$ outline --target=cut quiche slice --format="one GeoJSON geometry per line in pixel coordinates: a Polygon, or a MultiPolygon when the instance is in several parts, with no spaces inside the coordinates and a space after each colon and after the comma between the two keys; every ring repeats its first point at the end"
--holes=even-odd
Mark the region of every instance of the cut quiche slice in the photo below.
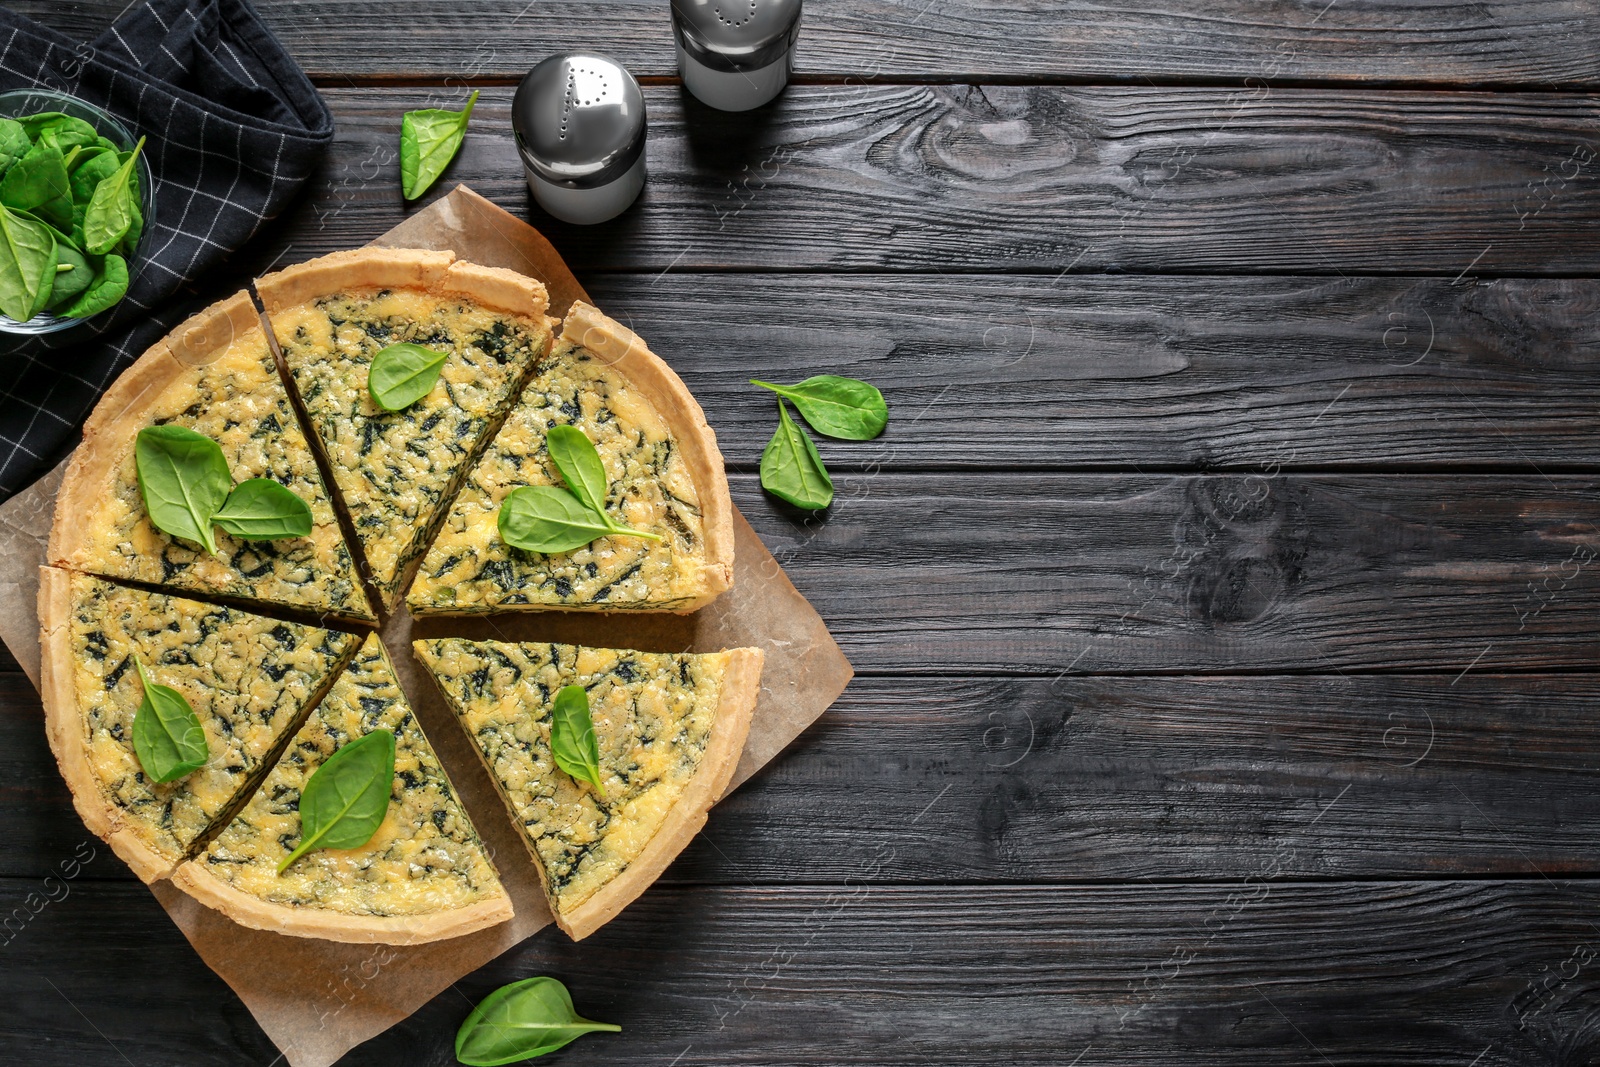
{"type": "Polygon", "coordinates": [[[119,585],[47,566],[40,571],[41,685],[49,741],[79,812],[91,830],[108,841],[139,877],[148,882],[167,876],[191,848],[254,787],[281,745],[361,643],[358,636],[258,616],[239,609],[119,585]],[[209,757],[205,765],[177,781],[157,785],[144,774],[133,744],[133,723],[145,693],[134,661],[137,655],[155,683],[175,688],[191,705],[203,728],[209,757]]]}
{"type": "Polygon", "coordinates": [[[339,941],[416,944],[463,935],[510,919],[513,908],[485,848],[402,693],[380,641],[372,634],[244,808],[196,858],[176,869],[173,883],[246,927],[339,941]],[[367,845],[353,849],[308,851],[279,875],[278,866],[300,844],[302,827],[299,810],[302,791],[313,774],[343,745],[380,728],[396,734],[395,773],[391,800],[383,821],[367,845]]]}
{"type": "Polygon", "coordinates": [[[761,649],[744,648],[706,654],[660,654],[559,645],[437,639],[414,642],[415,650],[467,730],[523,832],[557,923],[576,941],[595,931],[646,890],[704,824],[709,809],[725,790],[741,754],[760,687],[761,649]],[[551,702],[563,685],[584,686],[596,735],[604,795],[556,767],[550,751],[551,702]]]}
{"type": "Polygon", "coordinates": [[[347,619],[375,621],[310,448],[298,423],[259,318],[247,294],[240,293],[191,318],[146,352],[107,392],[90,417],[59,492],[48,557],[57,566],[189,592],[281,605],[347,619]],[[271,541],[244,541],[216,529],[218,555],[158,531],[148,517],[137,479],[134,445],[138,432],[164,423],[186,427],[212,438],[221,446],[236,483],[261,476],[283,484],[309,504],[314,524],[309,536],[271,541]]]}
{"type": "Polygon", "coordinates": [[[677,375],[630,331],[588,305],[575,302],[564,322],[561,338],[473,472],[428,551],[406,601],[416,615],[464,614],[509,609],[563,609],[693,611],[731,587],[733,554],[732,506],[721,455],[703,412],[677,375]],[[625,526],[660,535],[661,540],[608,535],[572,552],[548,555],[514,548],[502,542],[496,520],[506,495],[520,486],[561,484],[544,443],[549,429],[562,425],[578,426],[597,448],[608,480],[607,513],[625,526]]]}
{"type": "Polygon", "coordinates": [[[363,548],[369,573],[389,609],[397,602],[410,564],[421,554],[462,479],[515,400],[519,389],[549,348],[552,324],[543,285],[514,272],[456,261],[451,253],[404,249],[366,248],[328,255],[258,280],[256,289],[363,548]],[[449,353],[436,384],[426,396],[400,411],[384,411],[368,394],[368,368],[379,350],[403,341],[449,353]]]}

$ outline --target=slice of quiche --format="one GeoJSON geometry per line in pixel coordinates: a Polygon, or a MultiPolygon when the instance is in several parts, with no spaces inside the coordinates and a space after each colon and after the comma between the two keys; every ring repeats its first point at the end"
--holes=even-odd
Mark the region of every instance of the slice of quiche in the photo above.
{"type": "Polygon", "coordinates": [[[557,923],[576,941],[604,925],[651,884],[704,824],[709,809],[725,790],[742,751],[760,686],[761,649],[744,648],[706,654],[659,654],[559,645],[437,639],[414,642],[414,647],[468,732],[525,835],[557,923]],[[563,685],[584,686],[597,739],[603,794],[556,767],[550,751],[551,703],[563,685]]]}
{"type": "Polygon", "coordinates": [[[48,738],[79,812],[91,830],[107,840],[139,877],[148,882],[167,876],[219,819],[252,790],[282,745],[361,643],[358,636],[258,616],[236,608],[116,585],[91,576],[41,567],[39,602],[42,641],[42,691],[48,738]],[[144,774],[133,743],[133,723],[145,693],[135,663],[136,655],[155,683],[175,688],[191,705],[203,728],[209,757],[205,765],[177,781],[157,785],[144,774]]]}
{"type": "Polygon", "coordinates": [[[245,927],[339,941],[417,944],[466,934],[510,919],[513,908],[485,848],[402,693],[380,641],[373,634],[296,736],[247,804],[198,857],[176,869],[173,883],[245,927]],[[300,844],[302,827],[299,811],[302,790],[319,767],[345,744],[380,728],[396,734],[394,787],[386,816],[370,841],[360,848],[308,851],[279,875],[277,866],[300,844]]]}
{"type": "Polygon", "coordinates": [[[525,380],[548,351],[552,328],[544,286],[515,272],[454,261],[451,252],[366,248],[328,255],[257,281],[257,290],[364,551],[370,576],[390,609],[398,601],[409,565],[421,554],[462,479],[511,406],[525,380]],[[368,391],[368,368],[379,350],[402,341],[448,353],[437,383],[426,396],[400,411],[378,408],[368,391]]]}
{"type": "Polygon", "coordinates": [[[59,492],[48,557],[57,566],[189,592],[281,605],[347,619],[375,621],[312,454],[298,423],[259,318],[247,294],[241,292],[188,320],[146,352],[106,393],[88,421],[59,492]],[[244,541],[216,529],[218,555],[158,531],[148,517],[137,480],[134,444],[140,429],[163,424],[179,425],[209,436],[221,446],[236,483],[261,476],[282,483],[310,505],[314,525],[309,536],[273,541],[244,541]]]}
{"type": "Polygon", "coordinates": [[[633,333],[586,304],[576,302],[567,315],[559,341],[471,475],[426,555],[406,602],[418,616],[522,609],[666,610],[686,613],[704,605],[731,586],[733,553],[732,508],[722,457],[701,409],[677,375],[633,333]],[[661,540],[608,535],[572,552],[548,555],[516,549],[502,542],[496,521],[502,501],[518,486],[562,484],[544,445],[547,431],[556,425],[577,425],[596,446],[608,480],[607,512],[624,525],[660,535],[661,540]]]}

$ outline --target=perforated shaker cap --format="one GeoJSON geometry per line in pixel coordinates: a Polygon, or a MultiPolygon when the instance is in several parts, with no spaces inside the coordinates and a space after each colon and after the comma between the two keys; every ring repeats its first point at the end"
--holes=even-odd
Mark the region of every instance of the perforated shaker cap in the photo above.
{"type": "Polygon", "coordinates": [[[785,58],[798,36],[802,6],[801,0],[672,0],[673,23],[678,42],[690,57],[715,70],[730,72],[746,72],[764,68],[785,58]]]}
{"type": "Polygon", "coordinates": [[[543,179],[570,188],[592,188],[605,185],[625,174],[643,153],[647,128],[644,100],[637,81],[619,62],[603,54],[585,51],[555,54],[536,65],[521,82],[513,99],[513,127],[520,154],[527,165],[543,179]]]}

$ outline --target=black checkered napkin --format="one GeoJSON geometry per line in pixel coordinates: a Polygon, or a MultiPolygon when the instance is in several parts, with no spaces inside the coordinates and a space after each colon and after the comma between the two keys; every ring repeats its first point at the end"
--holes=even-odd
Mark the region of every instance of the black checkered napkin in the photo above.
{"type": "Polygon", "coordinates": [[[77,42],[0,7],[0,91],[43,86],[76,95],[115,115],[146,142],[145,151],[154,176],[154,217],[146,221],[145,257],[126,299],[113,311],[60,334],[22,341],[7,338],[0,352],[0,500],[27,486],[68,452],[94,403],[119,372],[193,308],[193,300],[177,299],[180,289],[192,289],[284,207],[306,179],[334,133],[331,115],[308,79],[262,24],[246,0],[144,0],[121,15],[108,31],[90,43],[77,42]]]}

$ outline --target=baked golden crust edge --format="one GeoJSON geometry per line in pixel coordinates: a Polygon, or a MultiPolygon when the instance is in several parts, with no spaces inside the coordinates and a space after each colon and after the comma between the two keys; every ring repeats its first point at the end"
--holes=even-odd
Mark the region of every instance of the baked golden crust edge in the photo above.
{"type": "MultiPolygon", "coordinates": [[[[704,607],[733,586],[734,542],[731,501],[724,461],[714,433],[697,401],[677,374],[630,329],[611,319],[590,304],[575,301],[562,324],[561,340],[579,345],[606,360],[643,393],[674,432],[699,497],[706,550],[701,574],[704,590],[694,601],[669,609],[674,614],[687,614],[704,607]]],[[[629,609],[635,613],[651,609],[629,609]]]]}
{"type": "Polygon", "coordinates": [[[417,945],[467,935],[509,920],[513,915],[511,900],[502,887],[498,896],[459,908],[411,916],[364,916],[271,903],[244,892],[213,876],[199,861],[187,861],[171,874],[172,883],[196,899],[244,927],[291,936],[363,944],[417,945]]]}
{"type": "Polygon", "coordinates": [[[724,793],[744,749],[753,711],[760,692],[760,678],[764,654],[760,648],[728,649],[712,739],[701,764],[652,839],[622,873],[568,914],[555,913],[555,922],[575,941],[582,940],[607,923],[653,884],[706,823],[710,809],[724,793]]]}
{"type": "Polygon", "coordinates": [[[40,691],[45,714],[47,738],[76,809],[90,831],[105,840],[143,882],[151,883],[169,875],[177,863],[153,850],[138,835],[124,828],[116,808],[104,799],[99,782],[90,769],[85,732],[76,689],[70,626],[72,610],[71,573],[58,567],[40,567],[38,610],[41,626],[41,658],[40,691]]]}

